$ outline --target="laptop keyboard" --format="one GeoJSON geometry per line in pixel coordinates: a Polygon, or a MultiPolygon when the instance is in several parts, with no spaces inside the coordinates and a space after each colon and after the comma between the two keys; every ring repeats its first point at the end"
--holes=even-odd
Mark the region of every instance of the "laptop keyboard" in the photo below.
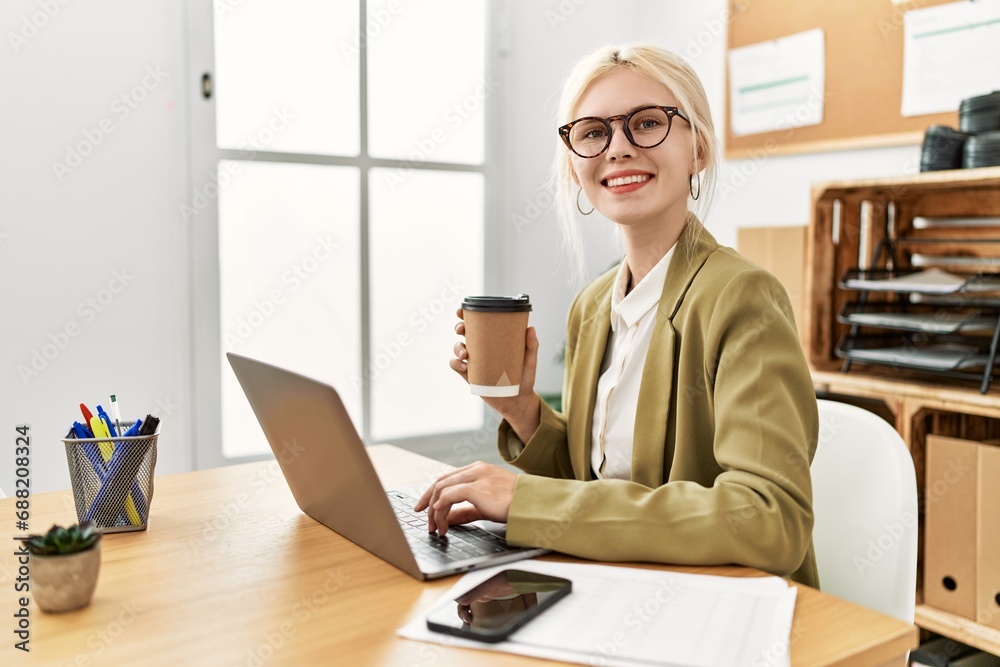
{"type": "Polygon", "coordinates": [[[452,526],[444,538],[427,532],[427,521],[426,514],[412,511],[417,499],[398,491],[388,491],[387,495],[412,551],[419,557],[435,563],[450,563],[488,555],[518,551],[519,549],[508,546],[502,538],[475,526],[452,526]]]}

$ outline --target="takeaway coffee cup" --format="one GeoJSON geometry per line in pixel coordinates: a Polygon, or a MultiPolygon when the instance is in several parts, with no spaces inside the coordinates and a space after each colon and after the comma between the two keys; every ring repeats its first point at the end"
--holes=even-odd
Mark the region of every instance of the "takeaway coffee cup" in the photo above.
{"type": "Polygon", "coordinates": [[[531,304],[528,295],[521,294],[512,297],[500,296],[467,296],[462,303],[468,359],[468,377],[472,394],[488,397],[509,397],[518,395],[524,359],[525,338],[531,304]]]}

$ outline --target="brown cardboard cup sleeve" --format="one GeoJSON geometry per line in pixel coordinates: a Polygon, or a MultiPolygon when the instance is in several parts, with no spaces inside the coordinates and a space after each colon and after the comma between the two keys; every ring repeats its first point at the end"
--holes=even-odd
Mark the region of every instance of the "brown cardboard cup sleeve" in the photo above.
{"type": "Polygon", "coordinates": [[[489,397],[509,397],[518,395],[524,360],[525,338],[531,305],[528,295],[522,294],[512,297],[493,297],[489,296],[467,297],[462,302],[468,360],[468,377],[472,394],[489,397]]]}

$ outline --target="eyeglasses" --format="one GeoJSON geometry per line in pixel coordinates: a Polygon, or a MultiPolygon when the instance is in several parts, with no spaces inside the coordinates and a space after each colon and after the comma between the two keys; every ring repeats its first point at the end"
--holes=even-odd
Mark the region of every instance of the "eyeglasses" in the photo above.
{"type": "Polygon", "coordinates": [[[675,106],[648,106],[636,110],[628,114],[615,115],[607,118],[591,117],[580,118],[560,127],[558,131],[566,146],[577,155],[584,158],[595,158],[605,152],[609,146],[613,131],[612,122],[623,119],[623,129],[627,138],[632,145],[639,148],[653,148],[662,143],[669,134],[673,117],[677,116],[690,123],[688,117],[675,106]]]}

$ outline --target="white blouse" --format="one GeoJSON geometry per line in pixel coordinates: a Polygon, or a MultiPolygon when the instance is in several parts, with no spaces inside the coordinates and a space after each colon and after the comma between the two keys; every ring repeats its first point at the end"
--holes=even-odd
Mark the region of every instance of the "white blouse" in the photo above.
{"type": "Polygon", "coordinates": [[[612,293],[611,330],[601,367],[593,423],[591,465],[598,478],[631,479],[633,441],[636,409],[643,367],[649,347],[659,302],[675,245],[668,251],[645,277],[626,295],[631,272],[624,258],[620,266],[612,293]]]}

